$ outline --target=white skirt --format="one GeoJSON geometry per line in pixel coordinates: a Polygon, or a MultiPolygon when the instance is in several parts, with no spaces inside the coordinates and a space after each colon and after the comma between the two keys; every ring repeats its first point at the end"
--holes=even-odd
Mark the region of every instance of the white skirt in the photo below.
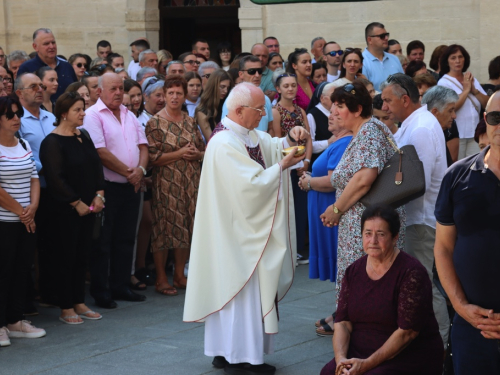
{"type": "Polygon", "coordinates": [[[222,310],[207,317],[205,321],[205,355],[210,357],[223,356],[230,364],[245,363],[256,365],[264,364],[264,354],[272,354],[274,350],[274,335],[266,334],[264,328],[260,297],[259,280],[257,270],[242,290],[222,310]]]}

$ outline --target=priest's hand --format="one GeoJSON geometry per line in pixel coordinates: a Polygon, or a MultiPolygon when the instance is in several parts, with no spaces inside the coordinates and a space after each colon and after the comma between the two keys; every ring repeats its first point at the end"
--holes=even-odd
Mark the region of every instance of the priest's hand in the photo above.
{"type": "MultiPolygon", "coordinates": [[[[310,137],[310,133],[303,127],[301,126],[297,126],[293,128],[292,128],[289,133],[291,137],[295,139],[295,141],[304,140],[308,139],[310,137]]],[[[294,145],[297,143],[292,141],[290,145],[294,145]]]]}
{"type": "Polygon", "coordinates": [[[296,157],[295,158],[295,153],[296,153],[298,149],[296,147],[293,152],[291,152],[281,160],[280,164],[283,170],[295,165],[304,159],[306,155],[304,154],[300,156],[296,157]]]}

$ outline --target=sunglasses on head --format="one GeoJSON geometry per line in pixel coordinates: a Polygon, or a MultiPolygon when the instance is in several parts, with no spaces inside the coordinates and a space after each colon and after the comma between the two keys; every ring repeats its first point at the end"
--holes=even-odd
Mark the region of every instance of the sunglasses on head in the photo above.
{"type": "Polygon", "coordinates": [[[493,126],[500,124],[500,111],[491,111],[486,114],[485,119],[487,124],[493,126]]]}
{"type": "Polygon", "coordinates": [[[85,67],[83,68],[87,69],[88,67],[88,65],[83,63],[78,63],[75,65],[79,68],[85,67]]]}
{"type": "Polygon", "coordinates": [[[410,97],[409,91],[408,90],[404,85],[400,79],[399,81],[399,78],[393,75],[391,75],[387,78],[387,82],[390,84],[391,83],[395,83],[399,85],[399,86],[405,90],[406,94],[406,95],[410,97]]]}
{"type": "Polygon", "coordinates": [[[210,72],[209,74],[205,74],[200,77],[204,78],[209,79],[211,75],[210,72]]]}
{"type": "Polygon", "coordinates": [[[356,92],[355,88],[353,84],[348,84],[344,86],[343,89],[345,92],[355,95],[356,93],[356,92]]]}
{"type": "Polygon", "coordinates": [[[160,79],[156,77],[153,77],[149,79],[145,87],[144,88],[144,92],[146,91],[148,87],[157,83],[160,79]]]}
{"type": "Polygon", "coordinates": [[[337,51],[331,51],[325,54],[325,56],[328,55],[332,57],[334,57],[338,55],[338,56],[342,56],[344,52],[341,50],[337,51]]]}
{"type": "Polygon", "coordinates": [[[390,34],[391,33],[383,33],[381,34],[368,36],[371,37],[377,37],[381,39],[384,39],[389,38],[390,34]]]}
{"type": "Polygon", "coordinates": [[[254,74],[259,73],[259,75],[262,75],[263,71],[263,68],[253,68],[249,69],[243,70],[240,71],[245,71],[250,75],[256,75],[254,74]]]}

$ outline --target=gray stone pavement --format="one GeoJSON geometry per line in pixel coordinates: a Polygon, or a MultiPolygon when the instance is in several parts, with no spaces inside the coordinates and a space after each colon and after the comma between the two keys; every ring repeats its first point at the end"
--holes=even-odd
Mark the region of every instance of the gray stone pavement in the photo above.
{"type": "MultiPolygon", "coordinates": [[[[154,293],[153,287],[148,287],[146,301],[141,303],[118,301],[118,308],[113,310],[95,309],[104,315],[101,321],[87,321],[83,324],[75,326],[66,325],[58,321],[59,310],[54,308],[39,308],[40,315],[32,318],[32,323],[47,330],[47,336],[39,339],[13,339],[10,347],[0,348],[0,375],[44,374],[63,375],[119,374],[124,375],[159,374],[180,375],[223,374],[223,370],[217,370],[211,364],[212,359],[203,355],[204,333],[203,324],[183,323],[182,318],[184,299],[184,290],[177,297],[167,297],[154,293]]],[[[334,283],[308,279],[308,266],[303,265],[296,268],[294,285],[279,306],[280,316],[280,330],[275,340],[275,353],[266,357],[266,362],[277,367],[276,375],[316,375],[333,356],[331,339],[319,337],[315,334],[314,321],[331,313],[334,299],[334,283]]],[[[93,299],[88,296],[87,301],[89,307],[94,308],[93,299]]]]}

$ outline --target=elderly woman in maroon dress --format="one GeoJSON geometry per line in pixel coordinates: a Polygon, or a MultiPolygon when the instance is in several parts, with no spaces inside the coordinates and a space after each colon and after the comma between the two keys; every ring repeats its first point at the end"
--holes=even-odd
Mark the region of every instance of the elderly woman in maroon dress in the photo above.
{"type": "Polygon", "coordinates": [[[418,260],[396,248],[400,223],[398,213],[392,208],[381,206],[367,207],[362,216],[361,221],[363,248],[367,255],[359,259],[347,268],[341,288],[334,328],[333,346],[335,358],[322,369],[321,375],[356,375],[360,374],[379,375],[391,374],[406,375],[441,375],[443,370],[443,345],[433,311],[432,302],[431,282],[425,269],[418,260]]]}

